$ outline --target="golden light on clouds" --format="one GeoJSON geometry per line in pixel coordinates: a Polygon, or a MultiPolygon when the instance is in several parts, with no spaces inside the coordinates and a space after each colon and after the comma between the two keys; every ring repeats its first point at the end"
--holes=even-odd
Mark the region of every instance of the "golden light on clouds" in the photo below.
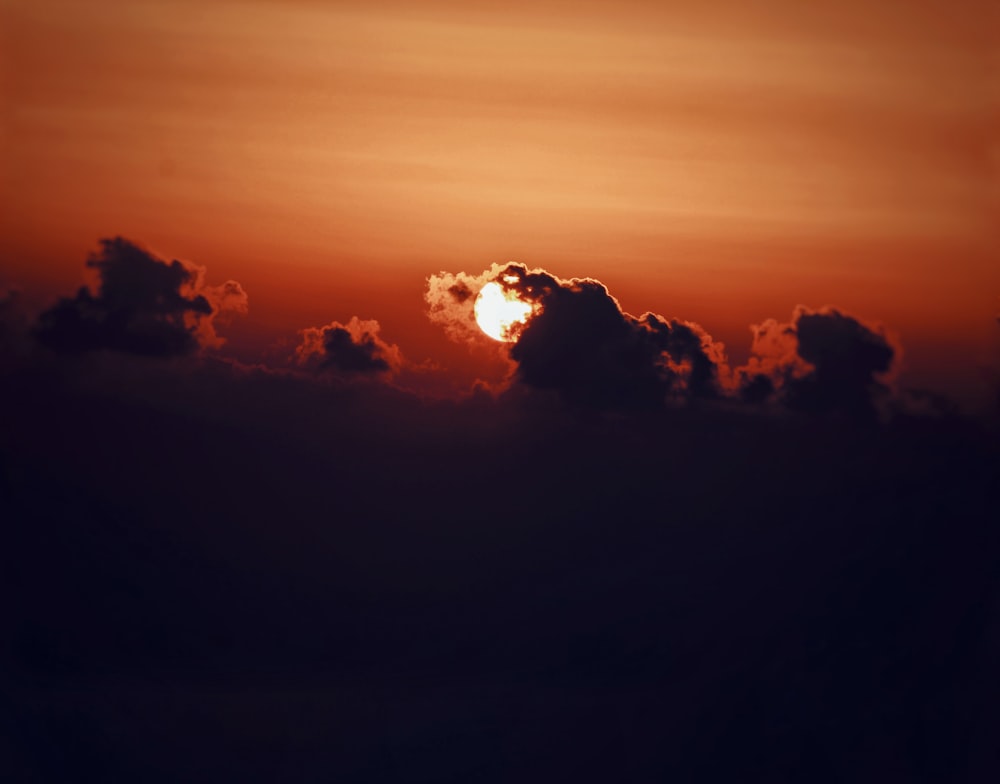
{"type": "Polygon", "coordinates": [[[193,0],[13,0],[0,10],[5,39],[4,205],[0,250],[15,280],[75,273],[72,250],[114,233],[137,237],[182,257],[210,260],[256,293],[254,311],[286,324],[305,307],[312,323],[325,323],[328,292],[351,299],[351,310],[382,313],[379,300],[394,300],[385,328],[422,338],[418,288],[430,270],[485,267],[503,258],[609,281],[632,308],[695,305],[690,315],[739,343],[748,324],[801,303],[834,303],[943,340],[926,325],[947,320],[986,344],[997,286],[996,84],[997,5],[971,0],[958,15],[944,0],[804,4],[787,0],[712,3],[484,2],[197,2],[193,0]],[[310,288],[296,289],[291,269],[310,269],[310,288]]]}

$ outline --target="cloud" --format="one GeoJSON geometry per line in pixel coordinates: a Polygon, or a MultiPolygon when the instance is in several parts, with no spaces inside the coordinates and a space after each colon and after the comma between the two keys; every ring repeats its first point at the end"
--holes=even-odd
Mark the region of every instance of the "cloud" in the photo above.
{"type": "Polygon", "coordinates": [[[464,272],[452,273],[443,271],[428,278],[424,298],[428,308],[428,316],[431,321],[443,327],[450,338],[458,342],[482,342],[483,334],[475,322],[473,307],[478,293],[485,284],[496,279],[507,266],[495,263],[487,270],[475,276],[464,272]]]}
{"type": "Polygon", "coordinates": [[[553,390],[573,404],[604,409],[647,409],[661,406],[670,400],[717,397],[722,391],[720,379],[727,375],[724,347],[713,340],[699,325],[647,312],[638,318],[624,312],[602,283],[592,279],[563,280],[543,270],[528,270],[524,265],[510,263],[493,276],[506,290],[516,292],[519,298],[540,306],[527,322],[510,348],[510,357],[517,363],[516,380],[532,388],[553,390]]]}
{"type": "MultiPolygon", "coordinates": [[[[650,410],[679,401],[728,398],[815,413],[840,412],[866,419],[885,409],[901,350],[881,325],[865,323],[830,306],[817,311],[798,306],[787,324],[771,319],[753,327],[752,355],[745,366],[730,370],[724,346],[694,322],[647,312],[638,317],[625,312],[600,280],[561,277],[514,262],[494,265],[479,274],[441,272],[428,278],[424,296],[430,319],[442,326],[451,339],[480,347],[503,360],[506,376],[491,387],[493,393],[547,391],[573,406],[619,411],[650,410]],[[490,281],[535,307],[525,324],[513,326],[516,340],[505,345],[488,339],[475,323],[474,306],[478,292],[490,281]]],[[[156,358],[178,356],[223,345],[216,325],[248,310],[248,295],[236,280],[208,286],[204,266],[161,259],[135,243],[118,236],[103,240],[85,264],[98,273],[97,287],[82,287],[74,297],[63,298],[39,316],[30,332],[38,343],[64,355],[104,349],[156,358]]],[[[353,378],[376,378],[410,392],[442,396],[441,367],[430,360],[418,365],[405,360],[399,346],[381,338],[379,321],[356,318],[302,330],[292,358],[297,366],[353,378]]],[[[0,324],[0,341],[10,354],[11,330],[0,324]]],[[[14,298],[0,299],[0,317],[16,308],[14,298]]]]}
{"type": "Polygon", "coordinates": [[[876,415],[892,395],[892,383],[902,353],[898,342],[879,324],[866,323],[829,306],[816,311],[799,306],[787,324],[771,319],[752,327],[753,341],[749,362],[735,371],[729,367],[724,347],[696,323],[647,312],[638,317],[625,312],[601,282],[593,279],[562,279],[546,271],[512,263],[494,266],[479,275],[441,273],[430,278],[425,296],[431,318],[457,340],[484,342],[473,315],[475,296],[487,282],[496,282],[519,298],[538,307],[524,325],[513,326],[515,340],[504,347],[515,366],[512,381],[528,389],[549,390],[574,405],[610,410],[652,409],[674,401],[723,397],[810,413],[838,412],[864,419],[876,415]]]}
{"type": "Polygon", "coordinates": [[[380,326],[377,320],[360,320],[355,316],[345,324],[335,321],[323,327],[312,327],[299,331],[302,339],[295,352],[295,359],[300,366],[359,376],[397,373],[403,365],[402,353],[397,345],[387,343],[379,337],[380,326]]]}
{"type": "MultiPolygon", "coordinates": [[[[230,280],[218,286],[199,286],[198,290],[212,306],[213,312],[211,317],[199,319],[198,323],[197,334],[199,342],[203,347],[212,348],[219,348],[225,343],[225,339],[220,337],[215,330],[216,323],[226,323],[235,315],[247,315],[249,308],[249,300],[247,294],[238,281],[230,280]]],[[[199,268],[202,273],[205,268],[199,268]]]]}
{"type": "Polygon", "coordinates": [[[889,384],[898,364],[901,349],[881,325],[865,323],[829,306],[816,312],[799,305],[794,311],[790,323],[779,323],[772,319],[752,327],[753,336],[752,355],[747,365],[736,370],[740,395],[748,402],[773,401],[796,410],[819,413],[836,411],[864,418],[876,414],[879,405],[891,392],[889,384]]]}
{"type": "Polygon", "coordinates": [[[85,266],[98,271],[99,283],[96,295],[85,285],[71,298],[63,298],[39,316],[32,334],[41,344],[59,353],[72,354],[98,350],[110,350],[152,357],[173,357],[192,353],[201,348],[216,348],[224,341],[215,334],[213,319],[221,312],[247,312],[247,296],[235,280],[216,287],[204,286],[204,268],[175,261],[166,262],[126,238],[100,240],[101,249],[89,257],[85,266]]]}

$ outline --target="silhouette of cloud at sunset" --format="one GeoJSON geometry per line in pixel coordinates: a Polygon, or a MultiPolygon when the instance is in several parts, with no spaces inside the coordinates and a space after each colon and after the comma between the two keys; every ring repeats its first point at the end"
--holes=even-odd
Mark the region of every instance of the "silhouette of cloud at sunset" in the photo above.
{"type": "Polygon", "coordinates": [[[39,316],[34,332],[39,343],[59,353],[72,354],[104,349],[154,357],[169,357],[190,354],[203,347],[214,348],[223,343],[214,330],[213,320],[220,312],[247,312],[247,296],[238,282],[230,281],[216,288],[204,284],[204,269],[175,260],[166,262],[128,239],[116,237],[100,241],[100,250],[87,259],[86,266],[97,271],[99,282],[96,294],[84,285],[73,298],[63,298],[39,316]]]}
{"type": "Polygon", "coordinates": [[[502,287],[516,292],[521,299],[539,305],[537,314],[529,319],[510,348],[510,357],[517,362],[516,380],[534,388],[554,390],[571,403],[599,408],[622,409],[656,408],[671,400],[712,397],[720,395],[719,368],[726,363],[724,347],[716,342],[697,324],[664,318],[649,311],[638,318],[624,312],[602,283],[589,279],[562,280],[542,270],[529,270],[522,264],[509,264],[495,277],[502,287]]]}
{"type": "MultiPolygon", "coordinates": [[[[926,409],[909,390],[895,389],[901,354],[900,342],[882,324],[862,320],[830,306],[815,310],[798,305],[788,323],[769,319],[751,327],[753,338],[747,363],[731,368],[725,346],[695,322],[648,311],[637,317],[626,312],[604,284],[592,278],[564,278],[511,261],[476,274],[442,272],[428,277],[424,295],[427,317],[456,342],[490,349],[509,366],[503,381],[476,383],[496,394],[520,389],[552,393],[569,406],[611,411],[642,411],[699,400],[821,415],[838,414],[865,421],[887,413],[891,405],[915,414],[926,409]],[[511,343],[499,343],[486,336],[475,321],[474,304],[480,289],[492,281],[534,309],[524,324],[514,324],[511,343]]],[[[43,311],[29,330],[39,344],[62,355],[102,350],[153,357],[181,356],[225,345],[216,328],[232,316],[248,313],[248,294],[236,280],[209,286],[205,267],[189,262],[165,261],[130,239],[105,239],[85,263],[99,275],[96,293],[86,286],[43,311]]],[[[399,345],[382,338],[379,320],[354,318],[301,329],[290,358],[294,366],[347,380],[366,378],[389,383],[410,394],[458,394],[444,379],[449,369],[431,358],[418,364],[407,359],[399,345]]],[[[13,293],[2,301],[4,345],[24,347],[25,318],[13,293]]]]}
{"type": "Polygon", "coordinates": [[[461,341],[483,340],[472,313],[475,294],[491,280],[538,308],[525,324],[514,327],[518,338],[509,346],[509,356],[517,365],[512,381],[528,387],[555,391],[569,403],[598,408],[621,410],[652,408],[691,399],[736,399],[748,404],[764,403],[806,413],[840,413],[859,418],[870,418],[892,395],[890,381],[898,367],[901,348],[882,325],[865,323],[830,306],[816,311],[799,305],[788,324],[771,319],[752,327],[751,357],[745,366],[731,369],[724,346],[697,323],[647,312],[638,317],[626,313],[604,284],[594,279],[562,279],[542,269],[530,270],[521,264],[496,265],[479,275],[443,273],[429,278],[426,296],[431,320],[442,325],[450,336],[461,341]]]}
{"type": "Polygon", "coordinates": [[[379,336],[380,326],[376,320],[362,320],[355,317],[345,324],[335,321],[323,327],[308,328],[301,331],[302,341],[294,353],[298,364],[320,370],[330,370],[346,374],[383,374],[398,371],[402,364],[402,355],[398,346],[386,342],[379,336]]]}
{"type": "Polygon", "coordinates": [[[776,400],[792,409],[819,413],[837,411],[863,417],[874,415],[879,404],[887,399],[891,392],[888,383],[901,351],[880,324],[867,325],[855,318],[829,307],[814,312],[800,305],[793,313],[791,321],[783,324],[771,319],[753,327],[752,357],[747,365],[737,370],[742,398],[752,402],[776,400]]]}

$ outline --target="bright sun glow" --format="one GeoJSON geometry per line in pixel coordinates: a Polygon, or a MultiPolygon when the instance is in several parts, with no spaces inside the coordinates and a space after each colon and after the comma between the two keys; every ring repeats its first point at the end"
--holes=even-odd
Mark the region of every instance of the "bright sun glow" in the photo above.
{"type": "Polygon", "coordinates": [[[533,310],[532,305],[517,298],[515,292],[505,292],[502,286],[495,282],[489,282],[483,286],[474,304],[474,313],[477,324],[486,335],[498,341],[511,342],[516,338],[511,333],[511,328],[515,325],[524,323],[533,310]]]}

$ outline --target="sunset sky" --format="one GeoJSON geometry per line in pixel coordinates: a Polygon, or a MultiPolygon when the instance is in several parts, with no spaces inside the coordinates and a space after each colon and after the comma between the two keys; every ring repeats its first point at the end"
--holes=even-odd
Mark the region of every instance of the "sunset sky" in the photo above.
{"type": "Polygon", "coordinates": [[[442,270],[476,272],[509,260],[603,281],[629,312],[652,311],[698,322],[742,362],[750,345],[749,324],[788,317],[795,305],[834,306],[889,327],[902,342],[904,379],[967,399],[983,397],[982,376],[1000,350],[995,316],[1000,304],[1000,161],[997,47],[1000,13],[993,2],[844,2],[819,5],[780,0],[759,3],[431,2],[202,2],[179,0],[10,1],[3,4],[4,140],[1,278],[40,306],[82,282],[82,262],[100,237],[124,235],[163,256],[197,262],[216,279],[237,279],[250,295],[250,315],[229,328],[230,349],[248,357],[305,327],[354,317],[379,319],[384,334],[412,357],[458,368],[468,357],[427,320],[422,295],[426,277],[442,270]]]}
{"type": "Polygon", "coordinates": [[[995,0],[533,0],[0,0],[0,705],[0,780],[16,782],[578,782],[999,782],[1000,500],[1000,3],[995,0]]]}

